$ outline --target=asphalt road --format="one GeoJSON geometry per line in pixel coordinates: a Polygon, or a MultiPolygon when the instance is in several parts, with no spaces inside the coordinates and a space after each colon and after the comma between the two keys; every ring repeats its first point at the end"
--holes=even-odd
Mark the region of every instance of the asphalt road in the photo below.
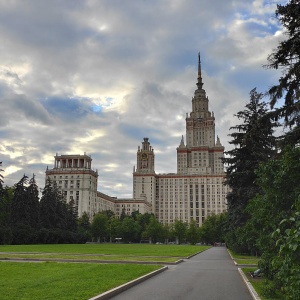
{"type": "Polygon", "coordinates": [[[237,269],[230,257],[225,247],[214,247],[197,255],[175,266],[169,266],[168,270],[143,282],[110,299],[119,300],[180,300],[184,299],[195,300],[253,300],[237,269]]]}

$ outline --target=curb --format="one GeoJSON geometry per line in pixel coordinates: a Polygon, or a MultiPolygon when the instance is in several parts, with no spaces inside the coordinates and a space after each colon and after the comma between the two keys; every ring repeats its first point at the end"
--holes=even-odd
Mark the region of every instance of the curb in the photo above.
{"type": "Polygon", "coordinates": [[[243,271],[242,272],[241,268],[238,268],[238,270],[249,291],[251,295],[254,300],[261,300],[261,298],[260,298],[250,282],[247,278],[243,271]]]}
{"type": "Polygon", "coordinates": [[[167,265],[163,267],[145,275],[129,282],[115,288],[105,292],[94,297],[89,299],[90,300],[100,300],[109,299],[114,296],[121,293],[135,285],[136,285],[160,273],[168,269],[167,265]]]}
{"type": "MultiPolygon", "coordinates": [[[[241,276],[249,291],[251,295],[254,300],[261,300],[261,298],[260,298],[250,282],[247,278],[243,271],[242,272],[241,268],[238,268],[238,270],[241,276]]],[[[236,263],[236,262],[232,256],[228,249],[227,250],[227,251],[233,261],[236,267],[237,266],[243,266],[236,263]]],[[[245,265],[245,267],[253,267],[251,266],[257,267],[257,265],[245,265]]]]}
{"type": "Polygon", "coordinates": [[[83,260],[77,259],[79,260],[73,259],[57,259],[45,258],[47,259],[39,258],[2,258],[0,261],[23,262],[49,262],[70,263],[88,263],[109,264],[132,264],[153,265],[176,265],[183,262],[185,260],[181,259],[180,259],[174,262],[150,261],[124,261],[112,260],[114,261],[108,260],[83,260]]]}

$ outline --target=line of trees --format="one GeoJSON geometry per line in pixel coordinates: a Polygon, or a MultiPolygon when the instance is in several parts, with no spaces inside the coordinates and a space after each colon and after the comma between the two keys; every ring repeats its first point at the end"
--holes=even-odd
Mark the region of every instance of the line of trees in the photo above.
{"type": "Polygon", "coordinates": [[[262,256],[259,265],[267,279],[264,289],[265,295],[274,295],[278,289],[284,295],[284,299],[300,300],[300,150],[300,4],[300,0],[291,0],[285,5],[277,5],[276,16],[283,26],[285,31],[286,39],[282,41],[268,58],[269,63],[266,68],[282,70],[282,74],[277,84],[272,86],[265,95],[270,97],[270,108],[262,101],[264,94],[258,93],[255,89],[250,92],[250,100],[243,111],[238,112],[236,116],[242,123],[231,128],[231,143],[235,148],[227,152],[223,162],[227,165],[227,174],[226,183],[232,189],[228,195],[228,215],[225,223],[224,234],[228,247],[238,253],[256,254],[262,256]],[[275,136],[276,128],[282,126],[283,134],[275,136]]]}
{"type": "Polygon", "coordinates": [[[113,242],[120,241],[126,243],[172,243],[177,244],[188,243],[194,245],[198,243],[209,244],[216,242],[224,242],[224,226],[226,218],[226,213],[219,215],[212,215],[206,219],[202,227],[199,228],[195,220],[191,220],[190,225],[180,220],[176,220],[174,224],[161,224],[153,214],[146,213],[142,214],[137,211],[128,216],[123,209],[119,218],[111,211],[103,211],[96,214],[90,224],[89,217],[85,212],[79,220],[80,227],[85,228],[85,232],[90,236],[92,241],[97,242],[113,242]]]}
{"type": "Polygon", "coordinates": [[[88,241],[101,242],[115,242],[116,240],[127,243],[131,242],[136,243],[144,242],[159,243],[186,243],[195,244],[200,242],[210,244],[224,241],[222,231],[225,215],[209,217],[200,229],[193,219],[189,225],[179,220],[170,225],[162,225],[153,214],[141,214],[137,211],[128,216],[124,210],[119,218],[111,211],[99,212],[91,218],[86,212],[78,219],[74,201],[67,203],[58,187],[48,178],[40,200],[39,197],[39,189],[36,183],[34,174],[31,179],[24,175],[13,187],[3,186],[3,176],[0,168],[0,244],[23,244],[46,243],[84,243],[88,241]]]}
{"type": "Polygon", "coordinates": [[[1,173],[0,182],[0,244],[22,244],[45,243],[81,243],[86,241],[88,237],[82,232],[78,226],[77,213],[75,209],[74,202],[66,203],[63,196],[57,187],[48,180],[42,193],[41,199],[39,199],[39,190],[35,180],[35,175],[30,179],[24,175],[19,182],[12,187],[3,186],[3,176],[1,173]]]}

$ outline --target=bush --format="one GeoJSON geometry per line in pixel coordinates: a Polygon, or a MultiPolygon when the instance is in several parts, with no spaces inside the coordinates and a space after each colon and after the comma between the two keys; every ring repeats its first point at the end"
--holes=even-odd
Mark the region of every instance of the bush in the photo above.
{"type": "Polygon", "coordinates": [[[33,244],[37,243],[38,238],[38,234],[35,229],[28,225],[22,224],[17,224],[12,230],[12,244],[33,244]]]}

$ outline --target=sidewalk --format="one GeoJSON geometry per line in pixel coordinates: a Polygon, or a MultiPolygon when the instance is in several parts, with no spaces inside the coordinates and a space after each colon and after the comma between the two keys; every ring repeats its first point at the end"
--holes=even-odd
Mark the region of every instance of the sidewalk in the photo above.
{"type": "Polygon", "coordinates": [[[135,299],[150,300],[180,300],[184,299],[193,300],[253,300],[237,269],[229,255],[225,247],[213,247],[176,266],[171,266],[165,271],[125,291],[110,299],[119,300],[131,300],[135,299]]]}

